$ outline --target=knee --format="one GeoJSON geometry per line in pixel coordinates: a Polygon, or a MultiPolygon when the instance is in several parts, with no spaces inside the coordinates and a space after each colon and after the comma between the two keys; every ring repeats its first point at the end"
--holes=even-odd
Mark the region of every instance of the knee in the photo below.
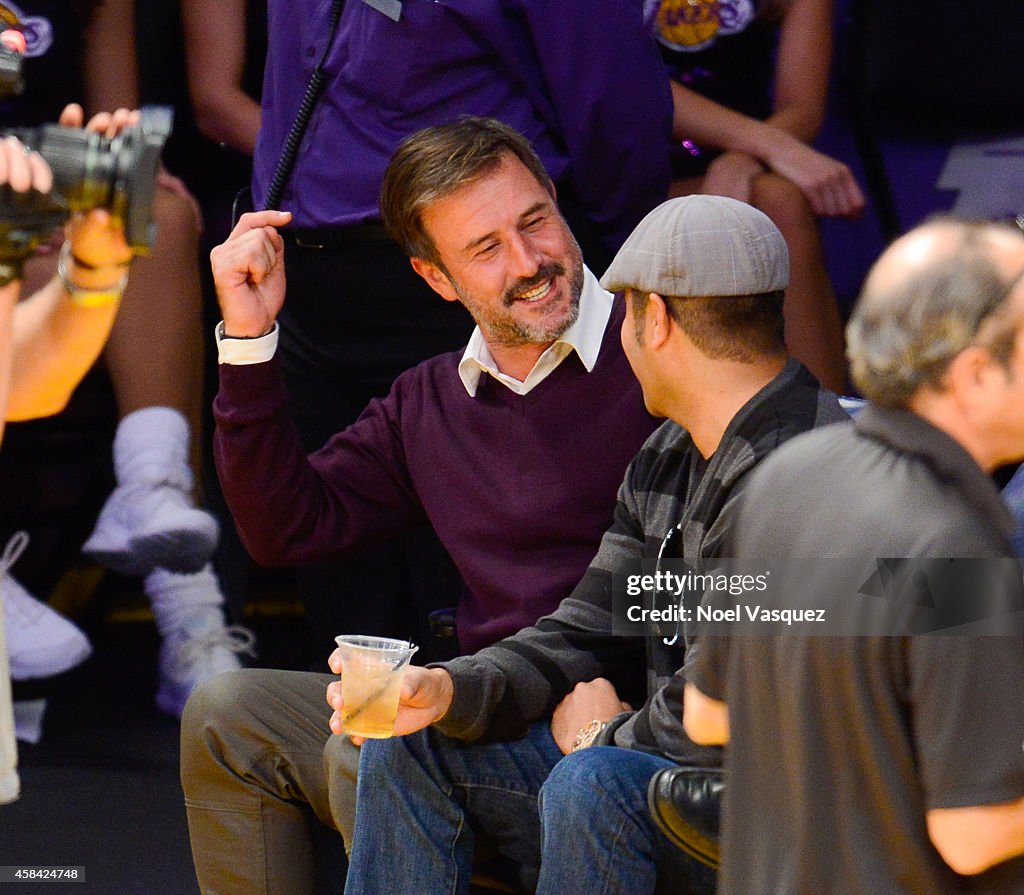
{"type": "Polygon", "coordinates": [[[182,783],[187,792],[189,781],[195,777],[193,772],[202,766],[210,756],[219,753],[226,738],[223,734],[234,726],[233,719],[242,708],[248,704],[247,693],[250,689],[251,673],[247,669],[224,672],[198,685],[193,691],[185,705],[181,721],[181,773],[182,783]]]}
{"type": "Polygon", "coordinates": [[[568,755],[557,764],[541,788],[540,801],[542,814],[549,819],[559,816],[589,819],[588,823],[603,824],[619,823],[624,815],[632,816],[640,826],[648,826],[647,787],[656,770],[663,765],[643,753],[608,746],[588,748],[568,755]]]}
{"type": "Polygon", "coordinates": [[[182,716],[182,730],[183,740],[187,735],[190,741],[205,730],[214,725],[236,706],[244,703],[249,677],[247,670],[242,669],[223,672],[197,685],[187,700],[182,716]]]}
{"type": "Polygon", "coordinates": [[[430,781],[438,781],[442,777],[438,765],[438,756],[431,742],[427,729],[409,735],[384,739],[372,739],[365,742],[359,751],[358,776],[358,787],[361,792],[365,786],[375,790],[386,789],[394,786],[399,788],[416,787],[430,781]]]}
{"type": "Polygon", "coordinates": [[[589,814],[593,803],[599,799],[606,788],[608,778],[615,774],[615,761],[619,750],[609,747],[595,747],[568,754],[557,763],[541,788],[540,799],[545,809],[562,812],[571,811],[589,814]]]}
{"type": "MultiPolygon", "coordinates": [[[[173,278],[180,282],[177,288],[182,288],[182,284],[197,279],[199,267],[199,229],[190,200],[167,189],[158,189],[155,195],[152,213],[156,228],[156,237],[146,261],[152,267],[157,268],[161,279],[173,278]]],[[[199,288],[191,288],[195,293],[199,288]]]]}
{"type": "Polygon", "coordinates": [[[158,188],[155,193],[153,207],[153,217],[158,229],[158,236],[168,241],[195,240],[199,234],[192,202],[187,198],[166,188],[158,188]]]}
{"type": "Polygon", "coordinates": [[[752,198],[753,204],[771,218],[788,240],[809,228],[817,231],[817,219],[807,199],[797,186],[791,181],[773,173],[766,173],[755,180],[752,198]]]}

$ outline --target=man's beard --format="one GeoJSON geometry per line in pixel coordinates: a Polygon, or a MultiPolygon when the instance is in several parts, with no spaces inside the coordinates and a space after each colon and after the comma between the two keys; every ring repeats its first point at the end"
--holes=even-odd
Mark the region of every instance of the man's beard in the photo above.
{"type": "MultiPolygon", "coordinates": [[[[485,308],[456,281],[450,281],[460,300],[469,310],[484,334],[488,343],[500,347],[515,347],[526,344],[544,344],[558,340],[578,319],[580,297],[584,283],[582,256],[574,241],[569,252],[569,260],[573,267],[572,275],[568,282],[570,293],[570,301],[563,316],[553,320],[524,321],[516,318],[511,314],[503,315],[485,308]]],[[[554,261],[543,265],[534,276],[520,279],[508,288],[502,298],[502,306],[511,309],[522,294],[556,277],[565,277],[566,267],[560,262],[554,261]]]]}

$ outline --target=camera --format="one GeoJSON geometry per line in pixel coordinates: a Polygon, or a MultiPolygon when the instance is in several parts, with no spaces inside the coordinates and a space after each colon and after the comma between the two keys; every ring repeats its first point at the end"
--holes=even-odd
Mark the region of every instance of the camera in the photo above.
{"type": "MultiPolygon", "coordinates": [[[[50,165],[54,176],[53,205],[48,212],[59,214],[58,223],[73,212],[84,212],[96,208],[105,208],[124,225],[126,240],[136,254],[145,254],[153,242],[155,229],[152,219],[152,208],[161,153],[171,129],[173,115],[170,107],[143,107],[139,124],[126,129],[112,139],[84,130],[48,124],[33,128],[14,128],[0,131],[0,136],[14,135],[27,147],[38,152],[50,165]]],[[[2,208],[0,208],[0,232],[6,226],[2,208]]]]}
{"type": "MultiPolygon", "coordinates": [[[[135,254],[146,254],[155,237],[152,209],[161,154],[172,127],[173,113],[170,107],[152,106],[141,109],[140,123],[109,139],[89,131],[49,124],[37,127],[0,130],[0,137],[14,135],[28,148],[36,151],[50,164],[54,179],[54,190],[47,196],[20,197],[8,189],[0,192],[0,243],[17,253],[30,251],[43,233],[64,221],[71,213],[103,208],[124,225],[126,240],[135,254]]],[[[0,2],[0,51],[0,99],[21,93],[23,87],[22,66],[25,43],[15,12],[4,3],[0,2]]]]}

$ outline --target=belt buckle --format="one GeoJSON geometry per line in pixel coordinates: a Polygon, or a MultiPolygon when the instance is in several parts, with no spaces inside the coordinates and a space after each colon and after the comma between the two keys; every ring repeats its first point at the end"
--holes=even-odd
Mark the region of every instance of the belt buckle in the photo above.
{"type": "Polygon", "coordinates": [[[297,246],[308,249],[325,249],[325,243],[304,239],[300,231],[295,231],[293,234],[294,241],[297,246]]]}

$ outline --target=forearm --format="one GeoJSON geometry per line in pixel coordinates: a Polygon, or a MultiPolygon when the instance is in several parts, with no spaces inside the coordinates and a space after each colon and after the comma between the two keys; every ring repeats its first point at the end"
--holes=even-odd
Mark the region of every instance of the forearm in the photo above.
{"type": "Polygon", "coordinates": [[[926,814],[929,836],[945,861],[958,873],[971,875],[979,873],[997,864],[1024,854],[1024,798],[1002,804],[948,809],[933,809],[926,814]]]}
{"type": "Polygon", "coordinates": [[[0,412],[0,442],[2,442],[4,423],[6,419],[12,362],[13,318],[14,307],[17,301],[20,289],[18,283],[15,282],[0,288],[0,412]]]}
{"type": "Polygon", "coordinates": [[[523,736],[531,723],[550,716],[558,704],[577,684],[605,677],[617,685],[635,680],[643,665],[643,648],[632,639],[612,636],[610,607],[602,604],[611,587],[604,573],[590,568],[572,596],[563,601],[554,613],[473,656],[461,657],[444,665],[454,681],[454,699],[448,714],[437,725],[448,736],[475,741],[507,741],[523,736]]]}
{"type": "Polygon", "coordinates": [[[812,144],[816,138],[822,126],[824,115],[806,107],[793,105],[787,107],[777,108],[765,123],[781,132],[789,135],[806,144],[812,144]]]}
{"type": "Polygon", "coordinates": [[[743,152],[769,165],[777,140],[790,140],[791,136],[773,123],[763,122],[737,112],[711,100],[672,80],[671,85],[673,96],[673,135],[676,140],[689,139],[700,145],[709,146],[722,150],[743,152]]]}
{"type": "Polygon", "coordinates": [[[54,276],[47,284],[13,309],[10,394],[5,417],[9,421],[18,421],[56,414],[64,408],[77,385],[95,362],[102,350],[115,319],[119,303],[116,299],[93,307],[84,307],[73,300],[58,277],[54,276]]]}
{"type": "Polygon", "coordinates": [[[831,0],[792,0],[780,30],[777,54],[774,113],[769,119],[770,123],[807,144],[813,143],[824,121],[827,103],[832,50],[832,28],[833,6],[831,0]]]}
{"type": "Polygon", "coordinates": [[[240,152],[252,156],[260,123],[260,104],[242,89],[246,51],[246,0],[182,0],[182,10],[189,91],[200,130],[212,141],[226,144],[240,152]]]}
{"type": "Polygon", "coordinates": [[[85,53],[83,57],[89,61],[84,70],[87,112],[91,114],[123,108],[134,109],[139,106],[139,98],[134,19],[134,0],[103,0],[96,8],[91,21],[84,34],[85,53]]]}
{"type": "Polygon", "coordinates": [[[261,112],[259,104],[239,88],[227,86],[217,91],[208,90],[206,84],[201,91],[192,91],[197,124],[204,135],[213,142],[222,143],[250,157],[253,153],[261,119],[261,112]]]}

